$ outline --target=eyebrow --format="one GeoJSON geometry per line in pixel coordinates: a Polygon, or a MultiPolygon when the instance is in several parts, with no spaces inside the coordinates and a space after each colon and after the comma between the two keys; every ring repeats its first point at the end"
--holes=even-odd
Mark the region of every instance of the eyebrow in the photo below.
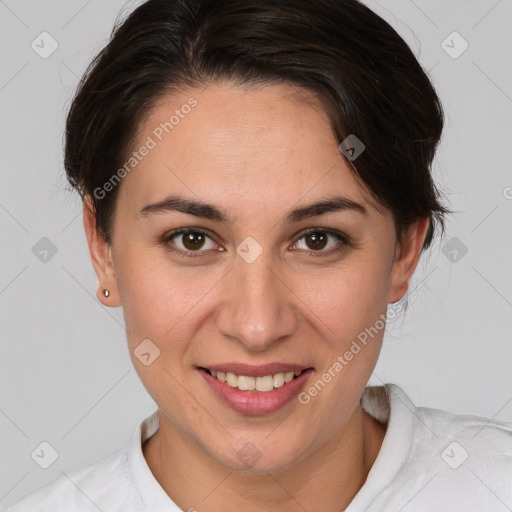
{"type": "MultiPolygon", "coordinates": [[[[178,195],[171,195],[160,201],[144,206],[137,215],[137,217],[146,217],[152,214],[156,214],[170,212],[179,212],[210,220],[229,224],[233,224],[233,219],[223,210],[213,205],[201,201],[188,199],[178,195]]],[[[367,210],[363,205],[343,196],[337,196],[302,206],[288,212],[284,220],[288,223],[295,223],[305,219],[331,213],[346,211],[355,211],[364,215],[368,214],[367,210]]]]}

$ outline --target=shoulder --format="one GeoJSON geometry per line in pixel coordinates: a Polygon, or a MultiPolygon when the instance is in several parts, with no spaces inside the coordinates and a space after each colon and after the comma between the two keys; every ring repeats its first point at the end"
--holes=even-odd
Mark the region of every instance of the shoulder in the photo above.
{"type": "Polygon", "coordinates": [[[137,495],[132,488],[127,461],[127,449],[125,448],[94,463],[69,473],[64,473],[55,481],[41,488],[8,508],[5,512],[61,512],[78,511],[83,512],[103,510],[114,512],[144,510],[139,507],[137,495]]]}
{"type": "Polygon", "coordinates": [[[445,511],[456,512],[484,512],[501,509],[512,504],[512,423],[504,422],[472,415],[458,414],[439,409],[416,406],[399,386],[389,383],[382,386],[366,387],[360,403],[366,412],[386,425],[386,433],[379,453],[364,485],[347,511],[356,512],[380,512],[384,510],[413,510],[417,512],[445,511]]]}
{"type": "Polygon", "coordinates": [[[512,423],[468,414],[459,414],[435,408],[417,407],[413,404],[403,390],[396,385],[388,384],[387,388],[392,409],[397,415],[408,420],[403,422],[409,425],[411,440],[411,456],[422,457],[430,457],[434,454],[438,454],[442,460],[450,467],[461,465],[467,460],[472,460],[481,467],[488,466],[489,471],[507,470],[512,475],[512,423]]]}
{"type": "Polygon", "coordinates": [[[418,407],[414,409],[418,420],[425,428],[418,428],[418,435],[428,438],[437,443],[442,444],[448,441],[458,444],[474,457],[487,458],[494,456],[498,459],[507,460],[512,464],[512,423],[468,414],[460,414],[433,408],[418,407]]]}
{"type": "Polygon", "coordinates": [[[434,408],[416,407],[398,386],[386,385],[391,405],[391,420],[395,413],[408,428],[399,431],[402,435],[401,439],[395,439],[395,445],[401,443],[405,453],[396,481],[402,483],[405,489],[410,486],[414,487],[414,493],[421,492],[414,500],[419,510],[424,510],[419,506],[423,503],[443,509],[448,503],[452,510],[489,510],[490,506],[500,507],[504,503],[512,504],[512,423],[466,414],[458,414],[434,408]]]}

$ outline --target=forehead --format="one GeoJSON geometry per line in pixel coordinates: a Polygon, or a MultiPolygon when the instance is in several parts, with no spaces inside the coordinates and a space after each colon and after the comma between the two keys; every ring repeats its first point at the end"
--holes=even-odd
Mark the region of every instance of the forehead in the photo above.
{"type": "Polygon", "coordinates": [[[235,205],[245,211],[264,211],[286,201],[287,208],[304,198],[311,199],[329,194],[339,194],[361,203],[374,204],[370,195],[351,173],[341,153],[327,117],[319,101],[302,89],[292,86],[275,84],[243,89],[231,84],[215,84],[199,89],[192,89],[163,97],[146,117],[140,127],[133,151],[140,153],[136,164],[125,177],[119,199],[129,197],[127,203],[134,209],[143,207],[145,203],[161,200],[164,196],[173,193],[204,198],[221,205],[235,205]],[[152,149],[142,151],[145,146],[152,149]]]}

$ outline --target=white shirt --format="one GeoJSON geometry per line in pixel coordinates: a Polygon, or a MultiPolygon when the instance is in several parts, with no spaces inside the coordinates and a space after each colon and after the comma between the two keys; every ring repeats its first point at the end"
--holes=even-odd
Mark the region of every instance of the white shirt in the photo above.
{"type": "MultiPolygon", "coordinates": [[[[361,400],[362,408],[378,420],[387,424],[387,431],[379,453],[365,483],[345,512],[505,512],[512,509],[512,423],[496,421],[469,415],[458,415],[435,409],[415,407],[401,388],[394,384],[366,387],[361,400]]],[[[143,455],[142,444],[159,430],[157,411],[156,411],[138,425],[128,446],[96,463],[62,477],[25,498],[7,510],[7,512],[148,512],[176,512],[180,511],[154,477],[143,455]]],[[[200,503],[195,507],[200,511],[200,503]]]]}

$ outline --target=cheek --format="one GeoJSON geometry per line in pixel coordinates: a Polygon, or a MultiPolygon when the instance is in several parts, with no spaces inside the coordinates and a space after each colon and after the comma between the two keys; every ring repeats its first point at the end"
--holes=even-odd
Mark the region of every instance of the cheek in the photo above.
{"type": "MultiPolygon", "coordinates": [[[[179,343],[187,323],[200,315],[204,308],[201,303],[210,303],[217,291],[225,285],[221,283],[223,272],[220,268],[181,267],[153,249],[136,249],[132,247],[125,247],[116,267],[116,274],[130,343],[137,343],[146,338],[164,341],[172,337],[173,343],[179,343]]],[[[282,276],[292,292],[288,300],[311,322],[316,324],[320,334],[326,340],[334,340],[332,348],[341,349],[353,337],[374,323],[386,308],[389,289],[389,268],[383,259],[372,255],[367,253],[354,253],[341,264],[328,270],[320,268],[306,271],[298,269],[282,276]]]]}
{"type": "Polygon", "coordinates": [[[191,335],[192,322],[201,310],[201,304],[208,292],[222,276],[217,272],[202,272],[197,268],[180,268],[157,249],[143,248],[137,250],[127,248],[116,269],[117,281],[123,309],[129,344],[132,350],[144,339],[148,338],[154,341],[163,351],[177,353],[184,349],[191,335]]]}
{"type": "Polygon", "coordinates": [[[188,281],[184,283],[184,279],[174,274],[154,271],[150,272],[142,272],[138,271],[132,273],[123,290],[122,300],[126,326],[130,334],[135,334],[146,337],[151,337],[162,342],[178,331],[180,322],[197,302],[202,289],[192,286],[193,282],[188,281]]]}
{"type": "Polygon", "coordinates": [[[347,261],[344,266],[332,271],[329,275],[316,280],[310,276],[302,278],[306,287],[307,306],[318,315],[324,325],[325,339],[333,340],[330,347],[338,351],[344,350],[350,342],[366,329],[371,327],[378,322],[378,327],[382,330],[381,314],[385,314],[387,307],[390,282],[390,272],[388,263],[378,258],[365,257],[354,253],[354,257],[347,261]]]}
{"type": "MultiPolygon", "coordinates": [[[[133,253],[130,258],[126,257],[118,273],[119,291],[121,296],[129,349],[133,365],[147,391],[157,403],[175,407],[177,402],[189,398],[180,385],[183,380],[185,371],[188,366],[188,352],[197,322],[197,316],[201,309],[201,299],[214,284],[211,277],[205,278],[190,273],[183,273],[161,258],[150,261],[148,257],[139,258],[133,253]],[[148,352],[150,356],[144,357],[148,352]]],[[[195,406],[188,406],[191,415],[195,406]]]]}
{"type": "Polygon", "coordinates": [[[313,312],[322,320],[316,324],[324,330],[317,340],[321,349],[321,364],[310,384],[299,397],[299,401],[304,407],[313,426],[309,423],[307,428],[318,429],[320,439],[327,439],[342,426],[357,403],[374,369],[379,356],[385,327],[385,318],[389,285],[389,266],[379,260],[360,259],[357,264],[348,265],[343,271],[334,272],[329,280],[329,291],[322,291],[319,286],[309,288],[314,297],[309,304],[313,312]]]}

